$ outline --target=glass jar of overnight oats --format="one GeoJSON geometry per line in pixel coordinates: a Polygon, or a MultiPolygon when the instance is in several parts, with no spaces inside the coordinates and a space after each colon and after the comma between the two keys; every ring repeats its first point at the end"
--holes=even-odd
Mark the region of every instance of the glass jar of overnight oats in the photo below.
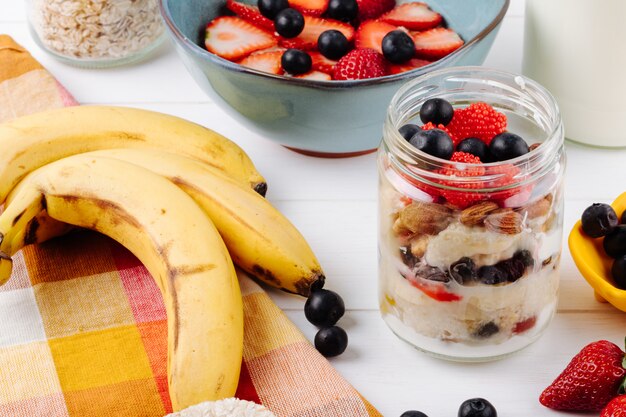
{"type": "Polygon", "coordinates": [[[399,337],[423,351],[442,358],[461,361],[485,361],[508,355],[529,345],[544,332],[556,312],[563,223],[564,130],[557,105],[553,97],[536,82],[518,75],[476,67],[458,67],[433,72],[409,83],[397,92],[389,107],[378,157],[379,175],[379,296],[381,314],[388,325],[399,337]],[[398,132],[406,124],[420,125],[420,109],[426,101],[434,98],[445,99],[457,111],[475,103],[485,103],[506,116],[506,131],[522,136],[528,145],[526,153],[508,160],[479,163],[441,159],[418,149],[398,132]]]}

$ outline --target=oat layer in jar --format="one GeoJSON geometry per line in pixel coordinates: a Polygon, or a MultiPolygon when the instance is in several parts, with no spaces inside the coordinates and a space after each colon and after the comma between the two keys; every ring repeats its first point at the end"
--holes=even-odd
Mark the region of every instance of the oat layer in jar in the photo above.
{"type": "Polygon", "coordinates": [[[28,14],[31,32],[36,42],[45,50],[64,62],[85,67],[107,67],[125,64],[137,61],[145,57],[160,45],[164,38],[164,27],[160,16],[158,0],[27,0],[28,14]]]}
{"type": "Polygon", "coordinates": [[[433,72],[406,85],[396,94],[389,108],[378,158],[380,178],[379,191],[379,298],[381,314],[388,325],[398,336],[423,351],[446,359],[464,361],[484,361],[508,355],[529,345],[543,333],[556,312],[563,225],[563,178],[565,166],[563,127],[557,105],[551,95],[537,83],[517,75],[475,67],[460,67],[433,72]],[[433,98],[443,99],[450,110],[434,116],[424,103],[433,98]],[[422,117],[442,117],[447,124],[423,124],[422,117]],[[402,127],[411,124],[416,133],[398,132],[402,127]],[[443,137],[445,142],[428,142],[443,137]]]}

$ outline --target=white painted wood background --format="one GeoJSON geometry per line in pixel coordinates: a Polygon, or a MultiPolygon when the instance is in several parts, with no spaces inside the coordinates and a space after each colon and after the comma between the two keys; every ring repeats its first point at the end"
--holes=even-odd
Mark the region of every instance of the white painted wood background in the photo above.
{"type": "MultiPolygon", "coordinates": [[[[501,417],[557,416],[561,414],[543,408],[538,401],[539,393],[562,369],[573,355],[587,343],[604,338],[622,345],[626,331],[626,316],[609,306],[596,303],[591,290],[575,268],[568,250],[564,245],[559,313],[543,338],[529,348],[510,358],[492,363],[471,365],[445,362],[428,357],[395,338],[380,318],[377,308],[376,230],[377,175],[374,155],[342,160],[316,159],[295,154],[241,127],[198,89],[169,44],[154,59],[139,65],[111,70],[82,70],[58,63],[35,46],[29,35],[22,1],[0,0],[0,33],[7,33],[30,50],[82,103],[101,103],[132,106],[160,111],[183,117],[207,126],[233,139],[247,151],[269,182],[268,198],[302,231],[318,255],[328,277],[328,287],[343,295],[349,312],[339,323],[349,332],[350,344],[346,353],[332,360],[334,366],[387,417],[396,417],[408,409],[419,409],[433,417],[454,417],[461,402],[475,396],[485,397],[495,404],[501,417]]],[[[567,143],[569,161],[566,180],[566,234],[585,207],[594,201],[609,202],[626,189],[626,150],[600,150],[567,143]]],[[[511,7],[485,65],[521,72],[524,0],[512,0],[511,7]]],[[[303,300],[273,291],[271,295],[311,340],[316,332],[306,321],[302,313],[303,300]]]]}

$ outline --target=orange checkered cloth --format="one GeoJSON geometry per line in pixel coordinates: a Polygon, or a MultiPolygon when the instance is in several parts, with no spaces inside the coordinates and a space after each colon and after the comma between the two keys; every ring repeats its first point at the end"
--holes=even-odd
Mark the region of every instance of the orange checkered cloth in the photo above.
{"type": "MultiPolygon", "coordinates": [[[[166,374],[166,313],[159,290],[145,268],[124,248],[102,235],[83,231],[36,246],[30,246],[15,255],[13,276],[0,290],[0,417],[37,416],[88,416],[145,417],[162,416],[171,411],[166,374]]],[[[245,318],[244,357],[237,397],[264,404],[279,417],[340,417],[381,416],[313,347],[260,287],[245,276],[240,276],[245,318]]],[[[68,92],[26,51],[7,36],[0,36],[0,122],[43,109],[77,104],[68,92]]]]}

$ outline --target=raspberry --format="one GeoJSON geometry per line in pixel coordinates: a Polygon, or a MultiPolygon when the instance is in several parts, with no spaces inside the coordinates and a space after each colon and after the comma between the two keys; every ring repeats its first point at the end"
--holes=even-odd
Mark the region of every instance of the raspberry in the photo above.
{"type": "Polygon", "coordinates": [[[457,142],[457,141],[451,132],[442,124],[435,125],[431,122],[428,122],[422,126],[422,129],[425,130],[439,129],[443,131],[448,134],[452,140],[456,148],[457,142]]]}
{"type": "MultiPolygon", "coordinates": [[[[531,194],[533,189],[533,185],[523,185],[525,186],[516,187],[505,190],[493,192],[490,197],[493,200],[504,207],[517,207],[521,206],[527,201],[531,194]]],[[[500,174],[499,178],[485,185],[489,188],[495,188],[504,187],[516,183],[521,182],[525,179],[520,177],[520,169],[513,165],[508,164],[490,167],[486,175],[495,175],[500,174]]]]}
{"type": "Polygon", "coordinates": [[[465,152],[454,152],[451,158],[452,163],[453,162],[457,162],[471,164],[478,164],[482,163],[479,157],[476,156],[465,152]]]}
{"type": "Polygon", "coordinates": [[[465,108],[456,110],[452,120],[447,126],[456,145],[462,140],[471,137],[477,137],[489,145],[494,136],[504,132],[507,127],[507,118],[503,113],[497,112],[494,108],[487,104],[482,102],[476,102],[465,108]]]}

